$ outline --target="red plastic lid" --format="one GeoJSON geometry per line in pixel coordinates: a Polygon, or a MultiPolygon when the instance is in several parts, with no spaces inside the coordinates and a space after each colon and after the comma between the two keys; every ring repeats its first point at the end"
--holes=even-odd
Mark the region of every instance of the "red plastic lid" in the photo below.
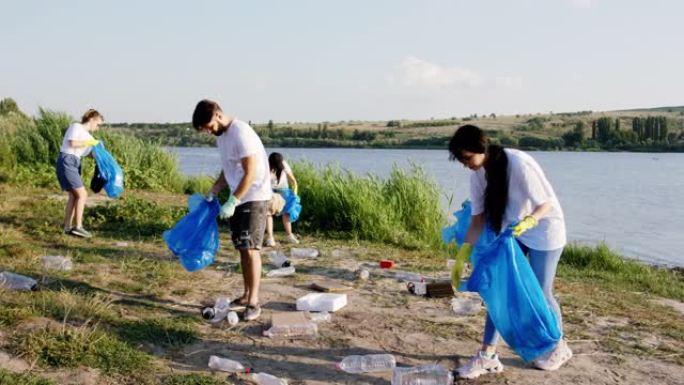
{"type": "Polygon", "coordinates": [[[380,267],[383,268],[390,268],[394,266],[395,265],[394,261],[390,260],[381,260],[380,263],[380,267]]]}

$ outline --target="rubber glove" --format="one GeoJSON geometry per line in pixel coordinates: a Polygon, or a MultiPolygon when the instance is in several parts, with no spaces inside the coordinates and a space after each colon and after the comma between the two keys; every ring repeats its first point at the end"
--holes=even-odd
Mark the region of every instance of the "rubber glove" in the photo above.
{"type": "Polygon", "coordinates": [[[538,221],[532,216],[528,216],[527,216],[516,224],[512,226],[512,234],[516,237],[518,237],[528,230],[533,228],[538,225],[538,221]]]}
{"type": "Polygon", "coordinates": [[[83,141],[83,144],[86,146],[94,146],[100,143],[100,141],[95,139],[91,139],[93,140],[87,140],[83,141]]]}
{"type": "Polygon", "coordinates": [[[230,195],[229,199],[221,206],[220,213],[219,215],[221,219],[227,219],[233,216],[236,207],[241,203],[240,200],[233,195],[230,195]]]}
{"type": "Polygon", "coordinates": [[[459,288],[463,268],[465,264],[469,259],[472,253],[473,249],[472,245],[468,243],[463,243],[456,254],[456,258],[451,274],[452,286],[455,288],[459,288]]]}

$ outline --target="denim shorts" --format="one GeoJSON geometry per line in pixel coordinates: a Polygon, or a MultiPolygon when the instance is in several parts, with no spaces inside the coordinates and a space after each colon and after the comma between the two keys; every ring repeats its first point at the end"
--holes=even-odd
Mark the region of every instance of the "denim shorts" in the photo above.
{"type": "Polygon", "coordinates": [[[266,221],[269,211],[270,201],[250,201],[236,207],[234,214],[229,220],[231,234],[231,238],[236,249],[254,249],[258,250],[261,249],[266,225],[266,221]]]}
{"type": "Polygon", "coordinates": [[[80,158],[72,154],[68,154],[60,152],[59,156],[56,161],[56,174],[62,191],[66,191],[76,189],[84,186],[84,185],[81,179],[81,163],[80,158]]]}

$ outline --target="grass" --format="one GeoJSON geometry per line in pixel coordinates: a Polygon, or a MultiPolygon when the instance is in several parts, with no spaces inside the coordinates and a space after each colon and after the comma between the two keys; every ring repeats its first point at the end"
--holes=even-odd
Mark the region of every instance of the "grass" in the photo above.
{"type": "Polygon", "coordinates": [[[0,385],[57,385],[54,381],[43,378],[30,373],[14,373],[4,369],[0,369],[0,385]]]}
{"type": "Polygon", "coordinates": [[[175,374],[168,376],[163,380],[162,385],[225,385],[232,384],[232,382],[228,382],[225,380],[220,379],[213,376],[195,373],[191,373],[189,374],[175,374]]]}
{"type": "Polygon", "coordinates": [[[151,343],[166,348],[177,348],[194,342],[198,340],[199,334],[197,330],[197,318],[183,317],[177,317],[173,318],[159,318],[140,320],[129,320],[119,323],[118,330],[118,334],[121,339],[130,343],[137,344],[142,342],[151,343]]]}

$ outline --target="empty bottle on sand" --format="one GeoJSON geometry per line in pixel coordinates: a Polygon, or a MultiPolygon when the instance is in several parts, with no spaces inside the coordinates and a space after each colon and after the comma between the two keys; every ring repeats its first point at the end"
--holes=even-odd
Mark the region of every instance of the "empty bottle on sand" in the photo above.
{"type": "Polygon", "coordinates": [[[290,267],[285,267],[277,269],[272,270],[267,273],[267,277],[284,277],[289,276],[295,274],[296,271],[294,266],[288,266],[290,267]]]}
{"type": "Polygon", "coordinates": [[[251,380],[259,385],[287,385],[287,381],[266,373],[261,372],[257,373],[251,375],[251,380]]]}
{"type": "Polygon", "coordinates": [[[243,373],[249,373],[250,369],[245,367],[240,363],[236,361],[212,355],[209,359],[208,366],[210,369],[228,372],[243,373]]]}
{"type": "Polygon", "coordinates": [[[215,323],[219,322],[226,318],[230,310],[230,299],[227,297],[219,297],[216,301],[214,307],[206,307],[202,309],[202,316],[210,322],[215,323]]]}
{"type": "Polygon", "coordinates": [[[17,274],[9,272],[0,272],[0,288],[11,290],[19,290],[30,291],[37,290],[37,282],[32,278],[17,274]]]}
{"type": "Polygon", "coordinates": [[[345,357],[341,362],[337,364],[337,368],[348,373],[359,373],[374,372],[389,371],[396,367],[396,361],[393,355],[389,354],[373,354],[369,355],[353,355],[345,357]]]}
{"type": "Polygon", "coordinates": [[[52,270],[64,271],[68,271],[72,270],[73,266],[72,262],[70,259],[63,256],[42,256],[41,259],[41,263],[45,269],[52,270]]]}
{"type": "Polygon", "coordinates": [[[451,372],[440,365],[434,364],[403,368],[395,368],[392,376],[391,385],[413,385],[417,384],[424,385],[453,385],[453,376],[451,372]]]}

